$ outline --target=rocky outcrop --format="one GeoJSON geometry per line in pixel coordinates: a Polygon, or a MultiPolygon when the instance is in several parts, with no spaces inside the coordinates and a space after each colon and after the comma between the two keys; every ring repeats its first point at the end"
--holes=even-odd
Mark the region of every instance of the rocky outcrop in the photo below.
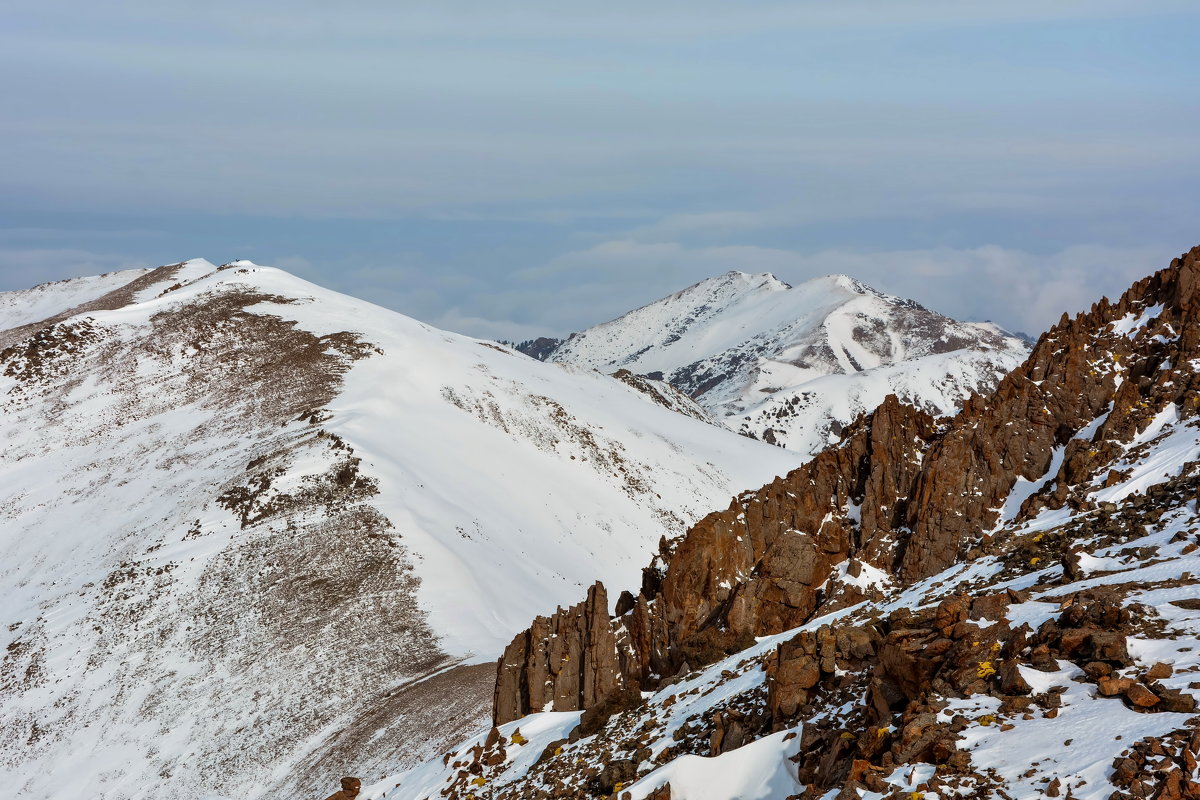
{"type": "Polygon", "coordinates": [[[1200,344],[1200,316],[1196,288],[1200,278],[1200,248],[1195,248],[1163,270],[1134,284],[1115,304],[1103,298],[1085,314],[1063,319],[1040,339],[1026,362],[1003,380],[991,397],[970,400],[949,431],[931,450],[907,514],[912,534],[898,575],[909,582],[935,573],[956,561],[962,546],[978,529],[990,527],[1017,479],[1035,480],[1046,474],[1056,447],[1066,450],[1053,492],[1026,504],[1027,513],[1048,505],[1061,507],[1069,498],[1069,487],[1083,484],[1110,462],[1118,449],[1168,404],[1177,404],[1183,417],[1196,413],[1200,380],[1188,363],[1200,344]],[[1079,432],[1107,411],[1108,416],[1092,437],[1077,438],[1079,432]]]}
{"type": "MultiPolygon", "coordinates": [[[[1087,488],[1108,474],[1129,441],[1172,405],[1182,419],[1194,415],[1200,403],[1200,379],[1190,362],[1200,354],[1200,246],[1157,273],[1136,283],[1114,304],[1104,298],[1083,315],[1063,319],[1040,339],[1026,363],[1004,378],[991,396],[972,398],[956,418],[939,421],[890,397],[875,411],[847,429],[840,444],[780,479],[734,499],[728,508],[702,519],[677,543],[662,546],[638,596],[624,595],[620,616],[607,625],[567,626],[579,640],[570,647],[597,654],[596,668],[615,671],[607,679],[591,678],[595,699],[619,686],[657,687],[664,680],[744,647],[750,637],[780,633],[815,616],[870,596],[872,579],[912,583],[987,550],[1001,510],[1019,479],[1042,484],[1012,513],[1017,521],[1047,508],[1087,508],[1087,488]]],[[[564,646],[538,636],[554,627],[537,623],[517,638],[499,666],[496,713],[499,720],[541,709],[552,698],[558,710],[589,707],[583,693],[570,688],[562,697],[520,688],[555,671],[543,654],[564,646]]],[[[922,679],[922,655],[909,663],[902,642],[885,643],[883,658],[894,662],[897,684],[922,679]]],[[[967,601],[943,627],[942,639],[970,618],[991,619],[1005,605],[999,600],[977,610],[967,601]]],[[[812,671],[807,667],[789,680],[802,690],[812,671]]],[[[1072,556],[1068,549],[1058,556],[1069,571],[1072,556]]]]}
{"type": "Polygon", "coordinates": [[[617,625],[610,621],[608,597],[602,584],[597,583],[590,588],[584,602],[566,609],[559,608],[551,617],[537,617],[528,631],[517,636],[506,649],[501,660],[494,700],[494,717],[498,725],[537,710],[567,711],[593,707],[625,685],[624,677],[628,670],[618,650],[617,625]]]}
{"type": "Polygon", "coordinates": [[[557,338],[545,337],[536,337],[538,338],[523,341],[515,344],[509,343],[514,349],[540,361],[547,361],[565,340],[557,338]]]}
{"type": "Polygon", "coordinates": [[[649,567],[639,596],[624,603],[629,611],[609,625],[604,587],[592,587],[585,603],[538,620],[510,643],[499,665],[495,710],[498,724],[539,709],[576,710],[621,686],[648,686],[661,677],[701,665],[746,646],[753,636],[777,633],[805,622],[826,599],[825,585],[833,568],[855,556],[890,564],[895,528],[904,518],[904,504],[918,473],[922,448],[937,431],[933,418],[890,397],[876,413],[850,430],[843,445],[757,491],[734,499],[729,508],[702,519],[672,550],[664,543],[655,565],[649,567]],[[607,680],[589,679],[592,670],[619,670],[607,680]],[[864,522],[860,527],[850,509],[863,508],[864,522]],[[575,654],[597,654],[585,666],[575,654]],[[593,686],[594,694],[578,691],[579,685],[593,686]]]}

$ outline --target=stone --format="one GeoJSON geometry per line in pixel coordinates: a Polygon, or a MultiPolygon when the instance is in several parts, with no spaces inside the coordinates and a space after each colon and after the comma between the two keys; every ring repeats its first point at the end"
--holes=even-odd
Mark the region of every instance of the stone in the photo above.
{"type": "Polygon", "coordinates": [[[1162,662],[1157,662],[1146,672],[1145,677],[1148,680],[1160,680],[1171,677],[1173,673],[1172,666],[1162,662]]]}
{"type": "Polygon", "coordinates": [[[1160,710],[1177,713],[1193,713],[1198,709],[1197,702],[1191,694],[1178,690],[1165,688],[1157,684],[1152,684],[1150,688],[1161,701],[1160,710]]]}
{"type": "Polygon", "coordinates": [[[1155,706],[1160,702],[1160,698],[1143,685],[1134,681],[1130,681],[1130,685],[1124,689],[1124,695],[1135,707],[1144,708],[1149,708],[1155,706]]]}
{"type": "Polygon", "coordinates": [[[996,622],[1005,618],[1010,600],[1006,593],[995,593],[974,598],[971,602],[970,609],[970,618],[974,620],[985,619],[996,622]]]}
{"type": "Polygon", "coordinates": [[[652,791],[647,795],[646,800],[672,800],[670,784],[668,783],[652,791]]]}
{"type": "Polygon", "coordinates": [[[637,685],[639,677],[633,658],[619,648],[614,627],[609,618],[607,594],[603,585],[598,583],[590,588],[584,602],[566,609],[558,609],[552,616],[536,618],[530,629],[516,637],[505,650],[498,664],[493,706],[493,724],[500,725],[547,707],[557,712],[590,709],[630,684],[637,685]]]}
{"type": "Polygon", "coordinates": [[[637,778],[637,763],[628,759],[617,759],[609,761],[603,768],[594,782],[601,795],[609,795],[613,793],[615,787],[629,783],[637,778]]]}
{"type": "Polygon", "coordinates": [[[1032,693],[1032,686],[1022,677],[1017,661],[1006,661],[1000,668],[998,672],[999,688],[1002,693],[1008,695],[1028,695],[1032,693]]]}
{"type": "Polygon", "coordinates": [[[933,626],[944,636],[950,636],[958,624],[966,621],[969,617],[970,603],[967,597],[963,595],[953,595],[939,603],[934,616],[933,626]]]}
{"type": "Polygon", "coordinates": [[[1101,696],[1109,697],[1122,695],[1136,682],[1132,679],[1123,677],[1104,676],[1098,682],[1098,691],[1101,696]]]}

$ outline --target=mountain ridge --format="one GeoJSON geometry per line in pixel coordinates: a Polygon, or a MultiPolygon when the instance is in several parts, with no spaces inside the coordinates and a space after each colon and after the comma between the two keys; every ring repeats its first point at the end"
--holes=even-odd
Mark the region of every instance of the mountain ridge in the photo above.
{"type": "Polygon", "coordinates": [[[846,275],[827,275],[793,287],[768,273],[730,272],[704,280],[554,344],[540,340],[525,347],[538,358],[611,372],[621,369],[668,381],[698,402],[714,419],[739,433],[794,449],[810,457],[836,441],[842,429],[892,393],[937,415],[954,414],[970,394],[987,391],[1028,352],[1026,343],[989,323],[959,323],[925,309],[918,302],[890,296],[846,275]]]}
{"type": "Polygon", "coordinates": [[[492,797],[630,796],[636,800],[724,800],[747,795],[879,799],[901,796],[1130,797],[1200,797],[1197,697],[1200,655],[1185,645],[1200,633],[1195,574],[1200,567],[1200,519],[1192,501],[1200,484],[1200,250],[1199,246],[1133,286],[1114,303],[1105,299],[1044,333],[1028,359],[988,396],[973,398],[954,420],[940,422],[892,398],[849,430],[841,445],[699,522],[681,541],[661,544],[636,596],[623,594],[611,616],[604,584],[516,637],[497,666],[494,728],[436,763],[372,788],[375,797],[404,800],[435,789],[452,798],[469,796],[473,785],[489,785],[492,797]],[[540,760],[520,754],[524,730],[540,760]]]}
{"type": "Polygon", "coordinates": [[[446,332],[246,261],[217,266],[195,260],[82,287],[68,284],[44,321],[21,320],[13,343],[0,350],[0,553],[0,579],[8,615],[0,637],[0,779],[16,791],[41,797],[181,797],[319,792],[326,770],[358,765],[363,743],[385,731],[393,745],[376,753],[374,770],[392,769],[439,748],[486,712],[492,658],[529,615],[567,598],[598,569],[635,576],[659,537],[681,529],[750,476],[784,472],[797,458],[663,408],[634,387],[593,372],[532,362],[504,348],[446,332]],[[66,781],[38,766],[69,761],[75,777],[66,781]],[[453,721],[429,725],[438,713],[453,721]]]}

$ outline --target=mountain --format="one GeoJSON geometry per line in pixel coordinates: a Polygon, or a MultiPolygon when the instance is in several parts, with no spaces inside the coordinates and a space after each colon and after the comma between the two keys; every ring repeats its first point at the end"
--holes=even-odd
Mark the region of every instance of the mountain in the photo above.
{"type": "Polygon", "coordinates": [[[954,419],[939,421],[893,397],[849,428],[838,446],[698,522],[681,540],[663,543],[635,591],[622,592],[612,610],[604,582],[594,584],[580,603],[534,620],[498,661],[492,728],[417,769],[377,782],[368,799],[470,798],[486,786],[488,798],[628,797],[632,800],[732,800],[745,797],[851,799],[975,797],[1180,800],[1200,797],[1200,510],[1200,253],[1200,246],[1130,288],[1116,303],[1103,299],[1088,312],[1059,321],[990,395],[973,398],[954,419]]]}
{"type": "Polygon", "coordinates": [[[556,338],[544,337],[540,337],[510,345],[515,349],[540,361],[547,361],[564,340],[556,338]]]}
{"type": "Polygon", "coordinates": [[[891,394],[934,415],[954,414],[972,393],[988,392],[1028,354],[1028,344],[988,323],[961,323],[927,310],[915,302],[883,294],[845,275],[827,276],[792,287],[769,274],[728,272],[577,334],[548,350],[540,348],[536,357],[611,372],[621,369],[669,381],[704,407],[716,419],[737,432],[813,455],[837,441],[843,428],[891,394]]]}
{"type": "Polygon", "coordinates": [[[437,752],[487,718],[496,655],[527,620],[573,598],[598,576],[619,585],[634,581],[661,538],[677,536],[729,493],[788,471],[799,458],[669,409],[642,388],[587,370],[539,363],[498,345],[448,333],[247,261],[221,267],[199,260],[0,293],[0,783],[11,796],[35,798],[155,798],[323,796],[332,776],[351,770],[382,775],[437,752]]]}

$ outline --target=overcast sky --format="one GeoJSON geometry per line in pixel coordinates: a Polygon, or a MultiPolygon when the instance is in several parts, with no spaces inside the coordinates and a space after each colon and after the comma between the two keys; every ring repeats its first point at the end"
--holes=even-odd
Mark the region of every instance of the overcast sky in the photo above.
{"type": "Polygon", "coordinates": [[[580,330],[701,279],[730,269],[773,272],[790,283],[840,271],[962,319],[989,319],[1032,334],[1160,266],[1200,239],[1200,9],[1195,1],[1011,0],[1007,3],[924,0],[497,2],[362,0],[342,2],[4,0],[0,13],[0,291],[75,275],[203,257],[218,263],[248,257],[447,328],[481,336],[519,338],[580,330]]]}

